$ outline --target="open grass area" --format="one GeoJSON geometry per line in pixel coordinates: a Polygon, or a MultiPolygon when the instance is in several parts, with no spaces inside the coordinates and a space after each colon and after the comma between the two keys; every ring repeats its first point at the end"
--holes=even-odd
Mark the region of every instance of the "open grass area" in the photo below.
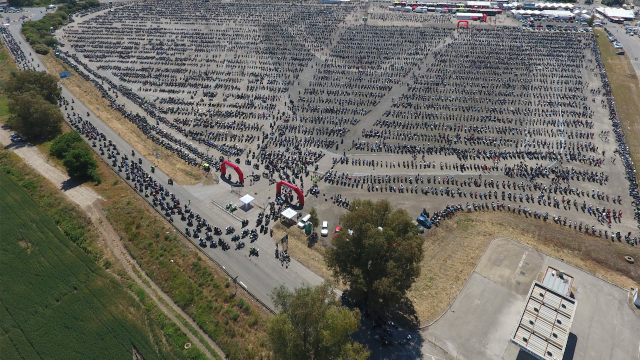
{"type": "Polygon", "coordinates": [[[40,176],[14,154],[3,149],[0,153],[0,171],[11,175],[38,203],[54,221],[61,231],[72,241],[86,253],[96,261],[100,261],[102,257],[102,251],[97,245],[98,235],[89,218],[84,214],[80,208],[68,201],[60,191],[47,180],[40,176]]]}
{"type": "Polygon", "coordinates": [[[141,307],[113,277],[109,275],[89,257],[67,239],[54,222],[13,178],[2,171],[0,177],[0,225],[2,231],[0,246],[0,271],[2,275],[0,317],[0,352],[3,358],[41,358],[45,357],[66,358],[105,358],[118,359],[131,358],[135,348],[145,359],[165,358],[170,354],[157,353],[154,345],[151,341],[141,307]]]}
{"type": "MultiPolygon", "coordinates": [[[[613,243],[605,239],[592,236],[554,224],[505,212],[490,212],[458,213],[452,219],[442,222],[440,226],[425,232],[424,257],[421,268],[421,274],[407,295],[422,325],[430,323],[443,313],[462,287],[492,240],[499,237],[509,237],[547,254],[590,272],[623,288],[637,288],[640,284],[640,265],[627,263],[623,257],[628,254],[640,260],[640,249],[618,242],[613,243]]],[[[310,246],[304,233],[294,225],[287,227],[279,222],[274,225],[274,239],[280,239],[285,233],[289,233],[289,253],[294,258],[323,278],[332,280],[331,272],[327,268],[323,258],[325,248],[318,242],[310,246]]]]}
{"type": "Polygon", "coordinates": [[[228,278],[211,262],[201,256],[197,247],[176,232],[168,222],[142,199],[123,181],[114,181],[118,178],[104,163],[100,163],[99,172],[103,179],[102,184],[94,187],[105,200],[105,211],[109,220],[120,236],[127,249],[150,278],[208,334],[220,347],[230,359],[252,359],[269,358],[270,355],[266,347],[264,328],[268,316],[265,310],[242,291],[236,293],[228,278]]]}
{"type": "Polygon", "coordinates": [[[143,155],[158,166],[163,172],[170,176],[173,180],[182,185],[188,185],[200,183],[205,177],[205,172],[187,164],[173,153],[149,140],[140,130],[117,111],[109,106],[109,103],[92,83],[81,78],[75,71],[53,55],[39,56],[52,74],[56,74],[65,71],[70,71],[73,76],[61,80],[65,87],[86,105],[92,109],[97,115],[119,135],[135,148],[137,152],[143,155]],[[159,159],[155,158],[155,153],[159,153],[159,159]]]}
{"type": "MultiPolygon", "coordinates": [[[[78,207],[71,203],[64,197],[56,187],[40,176],[16,155],[3,149],[0,153],[0,175],[5,175],[9,177],[17,184],[21,186],[50,218],[54,223],[59,233],[60,229],[65,233],[69,233],[86,241],[81,243],[75,242],[83,250],[93,256],[95,260],[102,258],[101,264],[106,268],[111,268],[109,259],[103,257],[97,234],[91,222],[78,207]]],[[[139,303],[134,302],[126,306],[136,311],[137,317],[127,319],[143,327],[145,336],[152,340],[156,355],[150,358],[193,359],[202,359],[206,358],[200,350],[193,346],[188,350],[184,349],[186,334],[176,329],[176,325],[165,318],[163,313],[155,305],[152,300],[146,300],[144,294],[132,288],[130,282],[129,289],[139,297],[139,303]]],[[[14,281],[10,276],[12,272],[3,272],[2,281],[0,287],[9,294],[4,283],[10,281],[18,284],[25,283],[20,272],[19,279],[14,281]]],[[[95,261],[92,266],[93,271],[113,283],[113,287],[119,285],[115,277],[108,278],[106,273],[102,270],[94,270],[95,261]]],[[[127,284],[126,273],[118,272],[120,281],[127,284]]],[[[10,193],[8,189],[0,189],[3,195],[10,193]]],[[[3,232],[0,239],[5,240],[6,232],[2,226],[3,232]]],[[[2,344],[0,344],[0,353],[4,354],[2,344]]],[[[121,285],[115,292],[124,290],[121,285]]],[[[0,186],[5,183],[4,178],[0,182],[0,186]]],[[[0,205],[5,202],[0,199],[0,205]]],[[[9,258],[3,254],[3,259],[9,258]]],[[[3,208],[2,213],[7,213],[3,208]]]]}
{"type": "MultiPolygon", "coordinates": [[[[18,71],[17,67],[10,56],[9,52],[4,46],[0,46],[0,90],[12,74],[10,73],[15,72],[18,71]]],[[[9,99],[0,92],[0,122],[4,123],[10,114],[9,113],[9,99]]]]}
{"type": "MultiPolygon", "coordinates": [[[[279,241],[285,234],[289,234],[288,241],[288,252],[290,256],[315,273],[325,279],[332,279],[332,274],[327,268],[324,260],[325,248],[319,241],[315,243],[309,243],[308,239],[303,230],[299,229],[294,222],[291,226],[284,225],[282,220],[275,223],[273,227],[273,237],[274,241],[279,241]]],[[[337,288],[344,290],[344,286],[337,285],[337,288]]],[[[286,245],[284,248],[287,249],[286,245]]]]}
{"type": "Polygon", "coordinates": [[[605,67],[615,100],[615,108],[622,125],[622,129],[625,135],[626,140],[630,147],[631,156],[635,164],[640,164],[640,116],[640,82],[636,73],[627,54],[623,55],[617,55],[615,51],[618,51],[608,39],[606,31],[597,28],[593,31],[599,36],[597,40],[605,67]]]}
{"type": "Polygon", "coordinates": [[[640,249],[621,243],[606,240],[557,225],[550,221],[546,223],[542,221],[504,212],[478,212],[458,214],[442,223],[440,227],[427,231],[424,247],[424,258],[420,276],[408,294],[423,325],[431,322],[444,312],[453,296],[457,294],[492,240],[498,237],[508,237],[532,247],[537,250],[585,270],[624,288],[637,288],[640,283],[640,265],[627,263],[623,257],[628,254],[640,260],[640,249]]]}

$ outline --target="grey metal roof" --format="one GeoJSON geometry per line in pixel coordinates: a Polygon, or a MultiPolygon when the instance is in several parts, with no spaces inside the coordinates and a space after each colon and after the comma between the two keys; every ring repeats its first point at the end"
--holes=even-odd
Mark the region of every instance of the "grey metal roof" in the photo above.
{"type": "Polygon", "coordinates": [[[570,295],[571,287],[573,283],[573,277],[564,273],[560,270],[556,269],[552,267],[548,267],[543,280],[542,284],[546,287],[551,289],[563,295],[568,296],[570,295]]]}
{"type": "Polygon", "coordinates": [[[561,360],[563,356],[575,312],[576,301],[564,295],[537,282],[534,282],[527,298],[520,320],[510,340],[538,359],[545,360],[561,360]]]}

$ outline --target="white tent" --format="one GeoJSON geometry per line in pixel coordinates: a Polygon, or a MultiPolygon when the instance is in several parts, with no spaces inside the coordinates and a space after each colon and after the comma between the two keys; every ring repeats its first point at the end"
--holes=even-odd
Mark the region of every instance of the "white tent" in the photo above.
{"type": "Polygon", "coordinates": [[[248,194],[239,199],[244,205],[245,206],[245,210],[247,210],[248,204],[249,204],[256,199],[248,194]]]}
{"type": "Polygon", "coordinates": [[[298,214],[297,213],[297,212],[291,209],[292,208],[288,208],[280,214],[286,218],[291,219],[298,214]]]}

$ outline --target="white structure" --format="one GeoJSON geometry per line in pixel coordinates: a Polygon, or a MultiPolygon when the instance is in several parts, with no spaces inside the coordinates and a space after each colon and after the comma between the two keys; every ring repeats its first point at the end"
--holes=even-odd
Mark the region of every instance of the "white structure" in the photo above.
{"type": "Polygon", "coordinates": [[[571,11],[563,10],[512,10],[514,17],[518,19],[527,16],[542,16],[564,20],[569,19],[573,19],[575,15],[571,11]]]}
{"type": "Polygon", "coordinates": [[[613,18],[620,18],[624,20],[633,20],[635,17],[633,11],[620,8],[599,7],[595,10],[599,13],[610,19],[613,18]]]}
{"type": "Polygon", "coordinates": [[[468,1],[466,2],[468,7],[485,7],[490,8],[488,7],[493,7],[491,2],[487,1],[468,1]]]}
{"type": "Polygon", "coordinates": [[[288,208],[282,212],[281,215],[288,219],[292,219],[293,217],[297,215],[297,212],[291,209],[292,208],[288,208]]]}
{"type": "Polygon", "coordinates": [[[456,15],[456,19],[459,20],[468,20],[481,19],[483,18],[483,14],[481,13],[457,13],[456,15]]]}
{"type": "Polygon", "coordinates": [[[534,281],[526,301],[519,323],[510,340],[523,350],[530,354],[536,359],[545,360],[562,359],[569,335],[576,307],[576,301],[544,286],[536,281],[534,281]]]}
{"type": "Polygon", "coordinates": [[[248,205],[254,200],[256,199],[248,194],[239,199],[244,204],[245,210],[245,212],[248,208],[248,205]]]}
{"type": "Polygon", "coordinates": [[[633,292],[634,305],[638,307],[640,307],[640,298],[638,296],[638,289],[635,289],[633,292]]]}

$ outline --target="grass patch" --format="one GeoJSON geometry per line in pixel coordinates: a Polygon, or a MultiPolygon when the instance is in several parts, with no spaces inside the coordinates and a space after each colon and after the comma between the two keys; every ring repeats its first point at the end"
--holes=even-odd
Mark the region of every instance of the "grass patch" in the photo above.
{"type": "Polygon", "coordinates": [[[186,239],[178,235],[170,224],[156,212],[125,183],[121,181],[114,181],[118,178],[103,162],[98,170],[105,181],[94,188],[106,200],[104,211],[130,253],[140,265],[145,273],[187,313],[220,347],[230,359],[249,359],[268,358],[270,354],[265,344],[264,328],[266,312],[258,306],[253,306],[253,300],[241,291],[234,297],[235,288],[220,286],[228,281],[227,277],[209,261],[202,259],[197,248],[186,239]]]}
{"type": "Polygon", "coordinates": [[[597,41],[602,57],[615,101],[615,107],[618,117],[621,122],[621,128],[625,135],[626,140],[630,147],[631,156],[635,164],[640,164],[640,129],[640,119],[637,114],[640,114],[640,84],[636,73],[627,54],[623,55],[618,55],[614,52],[618,51],[608,39],[606,31],[597,28],[593,30],[598,36],[597,41]]]}
{"type": "Polygon", "coordinates": [[[431,322],[446,310],[451,298],[457,294],[471,273],[492,240],[498,237],[508,237],[532,247],[542,252],[597,275],[604,279],[627,289],[631,287],[637,288],[640,283],[640,266],[636,264],[629,264],[622,258],[625,254],[640,260],[640,249],[623,244],[584,234],[550,222],[548,223],[505,212],[475,212],[470,214],[466,213],[459,213],[453,218],[444,222],[438,227],[427,231],[424,247],[424,260],[421,266],[421,274],[408,294],[422,325],[431,322]]]}
{"type": "Polygon", "coordinates": [[[0,225],[2,231],[0,246],[0,270],[3,278],[0,296],[0,326],[3,334],[0,347],[3,357],[12,358],[11,354],[20,354],[14,358],[40,358],[40,354],[54,354],[59,358],[101,358],[122,359],[132,357],[133,347],[146,359],[155,359],[165,357],[164,353],[158,353],[149,338],[144,316],[140,315],[141,307],[117,281],[80,250],[61,232],[53,219],[46,214],[36,201],[4,169],[0,174],[0,225]]]}
{"type": "Polygon", "coordinates": [[[53,220],[64,234],[87,254],[96,261],[100,261],[103,253],[97,245],[98,239],[98,233],[91,223],[91,219],[82,212],[76,205],[69,202],[59,190],[48,181],[39,175],[26,164],[22,162],[18,156],[8,151],[2,150],[0,154],[0,171],[10,176],[23,187],[53,220]]]}
{"type": "MultiPolygon", "coordinates": [[[[97,234],[90,221],[75,205],[70,203],[54,186],[21,161],[18,156],[8,151],[2,150],[0,154],[0,176],[9,178],[32,195],[31,200],[35,200],[40,206],[41,210],[51,214],[58,233],[61,229],[66,233],[76,234],[80,239],[86,239],[86,242],[76,242],[79,247],[96,260],[102,257],[97,242],[97,234]]],[[[143,334],[143,338],[151,339],[155,353],[149,353],[150,358],[197,359],[206,359],[202,351],[194,346],[187,350],[184,349],[184,343],[179,346],[164,331],[164,326],[171,326],[171,322],[167,319],[160,321],[161,311],[149,304],[144,291],[140,287],[130,285],[129,290],[138,298],[139,304],[125,291],[121,284],[101,269],[95,270],[97,266],[95,260],[91,265],[92,272],[100,275],[101,280],[97,281],[87,277],[87,281],[95,281],[96,286],[108,281],[110,286],[116,289],[106,288],[106,294],[100,293],[101,300],[111,304],[115,296],[116,305],[124,290],[124,296],[129,298],[116,312],[125,315],[131,326],[139,326],[143,334]],[[143,310],[140,304],[146,305],[143,310]],[[132,317],[131,313],[137,314],[132,317]]],[[[28,238],[19,240],[16,244],[22,248],[23,252],[30,253],[38,249],[28,238]]],[[[7,196],[11,191],[1,187],[10,182],[0,177],[0,196],[7,196]]],[[[24,279],[11,281],[11,272],[3,272],[3,282],[24,283],[24,279]]],[[[112,265],[109,259],[105,258],[100,262],[105,269],[109,269],[112,265]]],[[[6,354],[7,347],[0,341],[0,353],[6,354]]],[[[8,202],[0,197],[0,206],[8,202]]],[[[145,353],[132,341],[139,353],[145,353]]],[[[39,223],[39,221],[31,221],[30,226],[39,223]]],[[[94,355],[80,356],[86,358],[94,358],[94,355]]],[[[47,243],[53,237],[46,235],[47,243]]],[[[7,255],[3,252],[0,256],[8,259],[7,255]]],[[[0,213],[10,213],[0,208],[0,213]]],[[[3,243],[7,234],[3,233],[2,237],[3,243]]],[[[77,328],[69,328],[75,331],[83,332],[77,328]]],[[[0,224],[4,232],[6,228],[4,224],[0,224]]],[[[25,337],[31,341],[31,333],[25,337]]],[[[132,354],[130,349],[126,357],[132,354]]],[[[71,319],[81,315],[75,314],[71,319]]],[[[76,274],[79,276],[84,278],[83,274],[76,274]]],[[[35,279],[39,279],[40,275],[36,275],[35,279]]],[[[23,345],[17,345],[21,350],[23,345]]],[[[15,349],[9,350],[12,354],[15,349]]],[[[92,343],[87,339],[87,344],[92,343]]],[[[4,331],[0,325],[0,331],[4,331]]],[[[127,277],[121,276],[122,280],[127,277]]],[[[79,256],[74,253],[75,258],[79,256]]]]}
{"type": "Polygon", "coordinates": [[[180,184],[194,185],[203,181],[207,173],[187,164],[172,152],[160,146],[149,139],[135,125],[130,122],[119,112],[109,106],[109,101],[102,97],[102,93],[89,81],[83,79],[75,71],[53,55],[39,56],[50,72],[55,74],[65,71],[71,71],[71,77],[59,81],[82,102],[90,108],[111,128],[134,148],[136,152],[144,156],[175,181],[180,184]],[[158,159],[154,158],[156,153],[159,155],[158,159]]]}
{"type": "MultiPolygon", "coordinates": [[[[3,89],[7,81],[10,77],[12,73],[16,73],[18,69],[16,65],[12,60],[8,51],[5,46],[0,46],[0,88],[3,89]]],[[[10,115],[9,108],[9,100],[0,89],[0,121],[1,123],[5,123],[10,115]]]]}

